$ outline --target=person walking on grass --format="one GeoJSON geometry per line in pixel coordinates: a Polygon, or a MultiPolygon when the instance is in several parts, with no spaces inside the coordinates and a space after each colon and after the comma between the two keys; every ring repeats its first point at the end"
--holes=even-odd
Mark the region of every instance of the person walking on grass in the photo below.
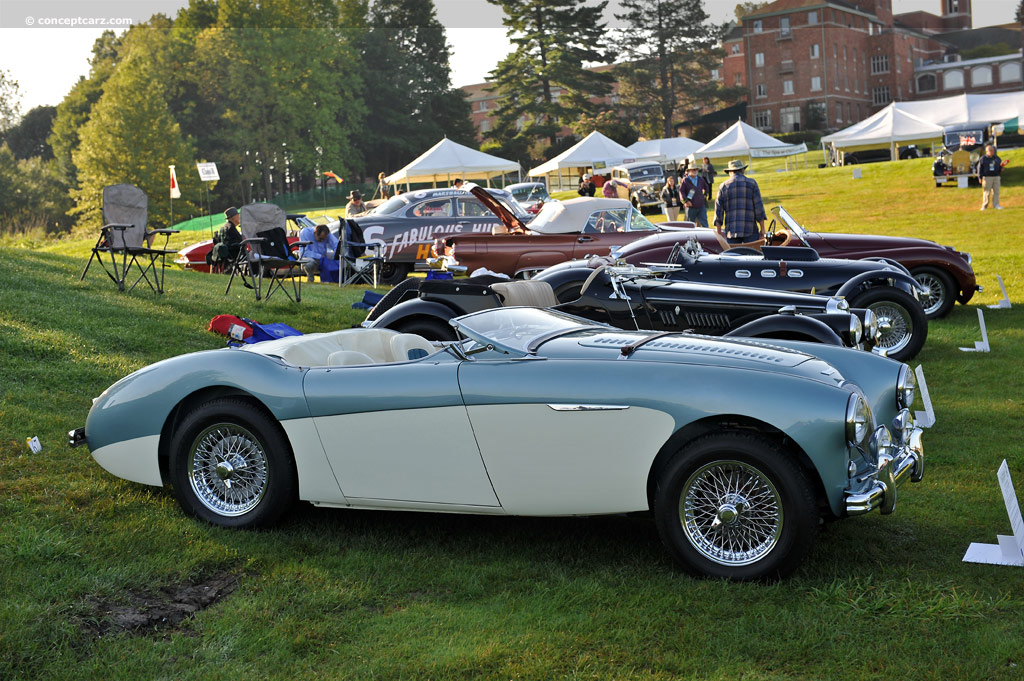
{"type": "Polygon", "coordinates": [[[720,185],[716,201],[714,225],[719,233],[730,244],[739,244],[757,241],[764,238],[764,224],[766,216],[758,184],[745,176],[744,172],[748,165],[739,160],[734,160],[729,162],[725,170],[730,177],[720,185]]]}
{"type": "Polygon", "coordinates": [[[1003,208],[1000,203],[1001,170],[1007,165],[1008,161],[999,159],[994,145],[986,145],[984,156],[978,161],[978,176],[981,182],[983,194],[981,210],[985,210],[990,205],[990,199],[993,207],[998,210],[1003,208]]]}

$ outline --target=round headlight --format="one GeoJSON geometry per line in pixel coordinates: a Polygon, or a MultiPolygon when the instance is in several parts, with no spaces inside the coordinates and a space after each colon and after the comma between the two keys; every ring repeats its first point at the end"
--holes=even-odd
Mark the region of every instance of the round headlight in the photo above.
{"type": "Polygon", "coordinates": [[[869,450],[876,462],[881,462],[892,458],[894,449],[892,436],[888,428],[883,425],[874,430],[869,445],[869,450]]]}
{"type": "Polygon", "coordinates": [[[872,310],[866,308],[863,323],[865,337],[873,341],[877,341],[878,337],[878,326],[877,317],[872,310]]]}
{"type": "Polygon", "coordinates": [[[861,341],[863,330],[862,322],[856,315],[850,314],[849,336],[850,344],[855,345],[861,341]]]}
{"type": "Polygon", "coordinates": [[[904,408],[900,410],[898,414],[894,418],[891,425],[892,436],[896,444],[900,446],[907,446],[914,427],[913,418],[909,409],[904,408]]]}
{"type": "Polygon", "coordinates": [[[861,446],[865,444],[873,429],[873,419],[869,405],[859,393],[853,393],[848,400],[846,416],[846,433],[847,441],[854,445],[861,446]]]}
{"type": "Polygon", "coordinates": [[[896,394],[897,402],[897,408],[909,408],[913,405],[917,391],[916,378],[913,372],[908,365],[904,364],[900,369],[898,377],[896,394]]]}

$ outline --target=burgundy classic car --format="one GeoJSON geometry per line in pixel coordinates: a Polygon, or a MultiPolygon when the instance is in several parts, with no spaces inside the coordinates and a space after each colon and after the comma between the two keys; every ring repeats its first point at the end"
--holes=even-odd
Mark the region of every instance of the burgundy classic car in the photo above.
{"type": "MultiPolygon", "coordinates": [[[[621,246],[658,232],[659,228],[649,221],[628,200],[585,197],[580,197],[556,203],[546,203],[528,227],[510,213],[488,203],[492,211],[500,213],[504,223],[512,227],[505,233],[466,233],[448,236],[440,240],[437,251],[452,257],[471,272],[480,268],[517,277],[527,277],[554,264],[591,255],[607,255],[613,246],[621,246]]],[[[483,190],[478,186],[470,190],[479,197],[483,190]]],[[[480,200],[487,202],[486,194],[480,200]]]]}
{"type": "MultiPolygon", "coordinates": [[[[919,298],[929,319],[942,317],[949,313],[956,301],[965,305],[980,288],[976,283],[970,255],[925,239],[871,235],[809,232],[780,206],[772,209],[773,218],[768,229],[767,245],[812,247],[823,258],[891,260],[900,264],[928,291],[919,298]]],[[[705,252],[720,253],[729,247],[714,229],[695,228],[692,223],[668,223],[674,230],[661,232],[616,249],[613,256],[630,264],[665,262],[675,245],[696,236],[705,252]]]]}

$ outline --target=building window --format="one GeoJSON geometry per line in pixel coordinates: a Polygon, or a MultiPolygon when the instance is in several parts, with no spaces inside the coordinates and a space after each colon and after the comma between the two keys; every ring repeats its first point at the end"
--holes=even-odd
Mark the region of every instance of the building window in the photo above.
{"type": "Polygon", "coordinates": [[[753,33],[763,33],[763,24],[762,20],[753,20],[753,33]]]}
{"type": "Polygon", "coordinates": [[[780,110],[780,125],[783,132],[797,131],[801,130],[800,107],[785,107],[780,110]]]}
{"type": "Polygon", "coordinates": [[[815,43],[810,46],[810,59],[816,59],[820,57],[820,48],[819,44],[815,43]]]}
{"type": "Polygon", "coordinates": [[[842,103],[836,103],[835,109],[836,113],[836,123],[841,124],[843,120],[842,115],[842,103]]]}
{"type": "Polygon", "coordinates": [[[754,126],[759,129],[765,130],[771,128],[771,110],[763,110],[754,112],[754,126]]]}
{"type": "Polygon", "coordinates": [[[756,98],[764,98],[767,96],[766,89],[766,85],[762,83],[756,85],[756,98]]]}
{"type": "Polygon", "coordinates": [[[821,84],[821,76],[815,76],[811,78],[811,85],[810,87],[811,91],[819,91],[822,89],[821,84]]]}
{"type": "Polygon", "coordinates": [[[481,121],[480,126],[480,132],[483,133],[489,132],[491,129],[491,122],[489,118],[486,118],[481,121]]]}
{"type": "Polygon", "coordinates": [[[791,95],[794,93],[793,80],[783,80],[783,95],[791,95]]]}
{"type": "Polygon", "coordinates": [[[817,11],[810,11],[808,14],[808,25],[816,25],[818,22],[818,15],[817,11]]]}
{"type": "Polygon", "coordinates": [[[1005,82],[1020,81],[1022,76],[1020,63],[1010,62],[1000,66],[999,76],[1000,82],[1005,82]]]}
{"type": "Polygon", "coordinates": [[[888,55],[875,55],[871,57],[871,74],[873,75],[885,73],[889,73],[889,62],[888,55]]]}
{"type": "Polygon", "coordinates": [[[481,112],[486,112],[488,109],[488,102],[486,101],[480,101],[479,104],[479,109],[477,109],[481,112]]]}
{"type": "Polygon", "coordinates": [[[789,17],[780,17],[780,33],[782,37],[791,35],[790,21],[789,17]]]}
{"type": "Polygon", "coordinates": [[[872,95],[873,105],[878,106],[888,104],[891,100],[890,90],[889,86],[885,86],[881,87],[877,87],[872,89],[872,95]]]}
{"type": "Polygon", "coordinates": [[[834,59],[838,59],[838,44],[834,42],[833,47],[833,55],[834,59]]]}
{"type": "Polygon", "coordinates": [[[741,73],[736,73],[734,77],[734,85],[738,87],[743,85],[743,77],[741,73]]]}
{"type": "Polygon", "coordinates": [[[991,67],[987,66],[972,68],[971,75],[972,86],[976,87],[981,86],[991,85],[993,81],[991,67]]]}
{"type": "Polygon", "coordinates": [[[917,92],[934,92],[937,88],[937,80],[935,74],[923,74],[917,78],[917,92]]]}
{"type": "Polygon", "coordinates": [[[755,67],[763,67],[765,62],[764,53],[755,53],[755,67]]]}
{"type": "Polygon", "coordinates": [[[943,73],[943,90],[963,89],[964,85],[964,73],[960,70],[952,70],[943,73]]]}
{"type": "Polygon", "coordinates": [[[733,44],[731,48],[731,52],[733,55],[737,55],[741,53],[741,45],[738,43],[734,44],[733,44]]]}
{"type": "Polygon", "coordinates": [[[720,80],[720,76],[719,69],[716,68],[711,70],[711,78],[716,81],[720,80]]]}

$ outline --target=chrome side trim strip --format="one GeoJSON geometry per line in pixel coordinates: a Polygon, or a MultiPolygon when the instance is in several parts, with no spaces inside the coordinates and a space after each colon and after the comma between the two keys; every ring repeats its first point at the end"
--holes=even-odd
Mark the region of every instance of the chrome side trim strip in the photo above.
{"type": "Polygon", "coordinates": [[[615,405],[593,404],[547,404],[548,407],[556,411],[599,411],[622,410],[628,409],[630,405],[615,405]]]}

